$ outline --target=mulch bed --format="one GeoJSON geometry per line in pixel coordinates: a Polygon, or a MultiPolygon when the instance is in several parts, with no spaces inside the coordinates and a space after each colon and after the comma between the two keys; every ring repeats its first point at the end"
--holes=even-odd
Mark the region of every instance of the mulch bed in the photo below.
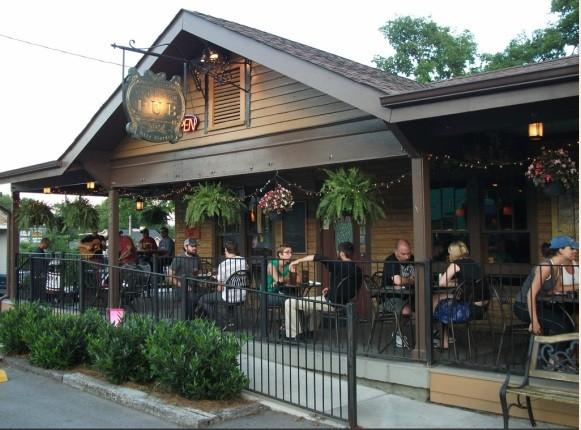
{"type": "MultiPolygon", "coordinates": [[[[208,412],[214,412],[220,410],[238,407],[254,403],[239,397],[228,400],[190,400],[174,393],[169,393],[162,390],[155,382],[145,383],[126,382],[120,385],[121,387],[130,388],[142,391],[155,396],[172,405],[182,407],[188,407],[208,412]]],[[[80,373],[108,383],[101,373],[93,369],[82,366],[72,369],[72,371],[80,373]]]]}

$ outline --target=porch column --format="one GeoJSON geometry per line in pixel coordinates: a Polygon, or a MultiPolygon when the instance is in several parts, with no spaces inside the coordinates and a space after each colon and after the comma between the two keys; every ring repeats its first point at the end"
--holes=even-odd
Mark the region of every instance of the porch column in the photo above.
{"type": "Polygon", "coordinates": [[[109,205],[108,222],[108,249],[107,249],[109,265],[109,285],[108,304],[109,308],[115,308],[119,307],[120,301],[120,291],[119,272],[112,266],[118,266],[119,246],[119,194],[118,190],[113,188],[109,190],[108,201],[109,205]]]}
{"type": "MultiPolygon", "coordinates": [[[[413,241],[414,257],[416,262],[426,262],[431,258],[432,248],[430,194],[430,178],[429,161],[425,157],[421,158],[412,158],[411,163],[412,174],[413,224],[413,241]]],[[[426,343],[428,335],[426,328],[426,324],[431,315],[431,308],[426,309],[426,304],[429,298],[429,285],[425,285],[426,275],[423,265],[419,264],[416,268],[415,306],[416,310],[416,352],[420,358],[427,358],[426,343]]]]}
{"type": "Polygon", "coordinates": [[[16,214],[20,204],[20,193],[16,191],[12,191],[12,204],[11,213],[8,219],[8,239],[7,284],[7,293],[11,300],[14,301],[16,297],[17,279],[17,261],[16,256],[19,251],[19,230],[16,221],[16,214]]]}

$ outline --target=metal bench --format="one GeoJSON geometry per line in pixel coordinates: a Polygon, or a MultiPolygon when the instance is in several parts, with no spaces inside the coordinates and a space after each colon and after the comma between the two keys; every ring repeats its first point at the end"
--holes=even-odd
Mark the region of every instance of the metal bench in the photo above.
{"type": "Polygon", "coordinates": [[[527,409],[529,418],[532,426],[536,426],[532,408],[531,399],[542,399],[573,404],[578,404],[579,400],[578,371],[579,333],[567,333],[553,336],[531,336],[529,345],[527,363],[523,380],[521,384],[510,384],[511,375],[509,370],[499,393],[500,401],[503,414],[504,428],[508,429],[509,411],[512,406],[516,406],[522,409],[527,409]],[[516,395],[517,403],[507,404],[507,394],[516,395]],[[520,401],[523,396],[526,400],[526,406],[520,401]]]}

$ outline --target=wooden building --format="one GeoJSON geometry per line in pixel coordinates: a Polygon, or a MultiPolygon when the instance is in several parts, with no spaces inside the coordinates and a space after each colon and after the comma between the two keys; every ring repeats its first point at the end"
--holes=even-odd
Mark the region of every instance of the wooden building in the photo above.
{"type": "MultiPolygon", "coordinates": [[[[539,257],[540,244],[556,234],[577,235],[578,213],[577,193],[548,197],[524,178],[528,158],[543,146],[563,147],[578,154],[578,56],[423,85],[250,27],[182,9],[135,67],[142,75],[146,70],[184,76],[184,64],[175,58],[194,64],[209,46],[229,56],[227,85],[194,68],[186,76],[186,113],[197,116],[198,127],[175,143],[154,143],[127,136],[121,86],[109,97],[68,149],[56,160],[0,174],[0,182],[11,183],[16,204],[20,192],[41,192],[47,185],[69,194],[86,194],[84,183],[91,180],[99,184],[95,192],[109,196],[111,204],[109,231],[118,229],[118,198],[124,195],[176,199],[176,244],[190,234],[198,235],[201,255],[219,256],[224,237],[236,238],[245,256],[272,248],[292,236],[298,254],[321,252],[334,255],[335,233],[332,226],[325,226],[314,216],[318,201],[312,192],[319,190],[325,176],[320,169],[354,165],[375,178],[386,202],[386,218],[370,226],[352,226],[358,259],[382,260],[391,253],[396,239],[406,238],[412,241],[416,260],[439,259],[439,251],[453,239],[464,239],[470,246],[473,255],[491,270],[502,262],[511,271],[523,274],[539,257]],[[246,218],[239,227],[226,230],[208,222],[192,233],[184,224],[185,205],[181,196],[198,182],[220,181],[245,197],[259,190],[277,174],[295,185],[295,211],[272,224],[266,241],[246,218]],[[530,122],[543,122],[545,135],[539,140],[530,140],[527,131],[530,122]]],[[[18,248],[18,231],[11,229],[12,256],[18,248]]],[[[110,247],[112,261],[116,261],[115,245],[110,247]]],[[[420,288],[416,303],[425,303],[420,288]]],[[[421,329],[416,344],[424,345],[421,329]]]]}

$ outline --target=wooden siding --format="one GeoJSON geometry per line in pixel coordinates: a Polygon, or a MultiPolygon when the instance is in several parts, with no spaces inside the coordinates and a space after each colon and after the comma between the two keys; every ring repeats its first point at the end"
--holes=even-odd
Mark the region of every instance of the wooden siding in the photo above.
{"type": "MultiPolygon", "coordinates": [[[[186,227],[185,223],[186,203],[180,199],[175,202],[176,209],[175,212],[175,241],[176,255],[184,254],[183,243],[186,238],[186,227]]],[[[207,221],[201,225],[200,237],[198,240],[198,255],[205,257],[213,257],[212,253],[214,248],[215,235],[214,234],[214,223],[211,221],[207,221]]]]}
{"type": "Polygon", "coordinates": [[[543,242],[549,242],[552,236],[551,204],[551,199],[547,197],[539,190],[536,194],[536,206],[537,210],[536,217],[537,243],[533,243],[532,246],[537,247],[533,249],[533,255],[537,256],[537,260],[531,263],[535,263],[543,258],[540,251],[543,242]]]}
{"type": "Polygon", "coordinates": [[[183,137],[178,144],[163,143],[159,144],[136,139],[125,138],[114,151],[112,158],[117,159],[184,149],[213,144],[253,138],[264,135],[346,121],[370,116],[368,114],[303,84],[260,65],[252,64],[250,107],[250,129],[244,125],[205,131],[206,124],[204,99],[189,77],[188,82],[188,94],[186,100],[186,112],[196,114],[199,119],[198,130],[183,137]]]}
{"type": "MultiPolygon", "coordinates": [[[[505,375],[495,374],[473,371],[451,370],[444,370],[432,369],[430,373],[430,401],[432,402],[475,410],[502,414],[498,394],[505,375]]],[[[533,401],[533,411],[536,420],[562,425],[578,427],[579,421],[578,406],[542,400],[533,401]]],[[[521,410],[517,408],[511,408],[510,412],[511,416],[524,418],[528,420],[526,410],[521,410]]],[[[509,397],[509,401],[516,400],[509,397]]]]}

